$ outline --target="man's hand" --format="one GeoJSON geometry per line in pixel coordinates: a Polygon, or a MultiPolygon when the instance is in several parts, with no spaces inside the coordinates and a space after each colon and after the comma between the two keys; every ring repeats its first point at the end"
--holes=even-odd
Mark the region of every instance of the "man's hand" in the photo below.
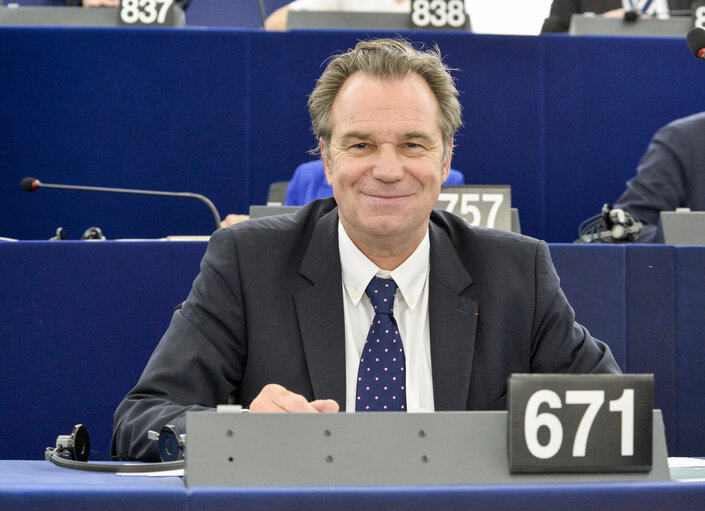
{"type": "MultiPolygon", "coordinates": [[[[602,14],[603,17],[608,18],[625,18],[625,9],[621,8],[620,9],[616,9],[608,11],[602,14]]],[[[639,18],[650,18],[648,14],[639,13],[639,18]]]]}
{"type": "Polygon", "coordinates": [[[230,225],[249,219],[249,215],[239,214],[228,214],[225,219],[222,220],[220,224],[221,227],[227,227],[230,225]]]}
{"type": "Polygon", "coordinates": [[[256,398],[250,403],[249,411],[253,413],[267,413],[282,412],[305,413],[334,413],[339,411],[339,405],[333,400],[317,400],[309,402],[301,395],[292,392],[280,385],[274,384],[268,384],[262,390],[256,398]]]}

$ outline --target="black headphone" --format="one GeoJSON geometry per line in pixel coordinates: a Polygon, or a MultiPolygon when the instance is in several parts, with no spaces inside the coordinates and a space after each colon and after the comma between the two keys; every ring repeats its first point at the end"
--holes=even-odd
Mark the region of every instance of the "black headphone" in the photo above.
{"type": "Polygon", "coordinates": [[[579,237],[574,243],[619,243],[634,242],[640,234],[643,228],[643,224],[635,217],[623,209],[614,208],[609,204],[604,204],[600,213],[585,220],[579,225],[579,237]]]}
{"type": "MultiPolygon", "coordinates": [[[[184,469],[183,452],[183,437],[177,435],[176,439],[168,441],[169,434],[157,435],[165,438],[164,443],[168,444],[171,460],[152,463],[102,463],[88,462],[90,450],[90,442],[87,430],[83,425],[77,424],[70,435],[58,435],[55,448],[47,447],[45,454],[45,459],[60,467],[79,470],[115,473],[132,473],[151,472],[180,469],[184,469]]],[[[170,430],[166,430],[170,433],[177,431],[172,425],[170,430]]],[[[160,454],[164,460],[161,446],[162,442],[160,437],[160,454]]],[[[171,426],[165,426],[163,431],[171,426]]]]}

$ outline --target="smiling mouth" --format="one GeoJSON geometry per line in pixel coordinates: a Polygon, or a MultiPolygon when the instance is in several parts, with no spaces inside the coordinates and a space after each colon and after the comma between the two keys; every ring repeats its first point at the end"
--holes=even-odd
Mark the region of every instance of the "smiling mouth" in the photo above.
{"type": "Polygon", "coordinates": [[[401,200],[409,197],[413,194],[404,194],[384,195],[371,193],[367,193],[363,192],[363,195],[374,200],[385,200],[383,201],[401,200]]]}

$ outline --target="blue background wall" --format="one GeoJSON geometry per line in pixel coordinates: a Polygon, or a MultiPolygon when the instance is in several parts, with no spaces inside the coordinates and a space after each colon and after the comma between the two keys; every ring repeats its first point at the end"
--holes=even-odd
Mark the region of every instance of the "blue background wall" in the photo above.
{"type": "MultiPolygon", "coordinates": [[[[222,213],[246,212],[250,204],[265,203],[269,182],[288,179],[297,164],[310,158],[306,151],[316,144],[310,133],[305,101],[328,54],[351,47],[364,34],[356,31],[299,31],[280,33],[232,29],[138,29],[4,28],[0,30],[0,97],[6,98],[0,105],[0,236],[23,239],[48,239],[60,225],[76,240],[89,225],[101,226],[109,238],[152,238],[172,234],[208,234],[214,228],[209,210],[195,201],[42,190],[32,195],[19,191],[20,179],[31,175],[45,182],[199,192],[211,198],[222,213]]],[[[521,37],[426,32],[410,35],[416,41],[439,44],[456,75],[464,106],[465,126],[458,135],[453,167],[463,171],[467,183],[512,185],[513,203],[519,208],[524,232],[556,243],[575,240],[579,222],[619,196],[655,130],[673,119],[704,109],[705,67],[692,57],[683,39],[545,36],[521,37]]]]}

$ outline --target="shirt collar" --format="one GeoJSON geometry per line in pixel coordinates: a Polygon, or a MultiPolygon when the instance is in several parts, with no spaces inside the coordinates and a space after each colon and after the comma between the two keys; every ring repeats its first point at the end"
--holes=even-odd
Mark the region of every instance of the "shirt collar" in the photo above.
{"type": "Polygon", "coordinates": [[[375,276],[394,279],[404,301],[411,311],[417,305],[426,282],[429,270],[430,250],[430,244],[428,230],[417,248],[402,264],[392,271],[381,270],[358,249],[346,233],[344,228],[339,220],[338,231],[338,239],[341,264],[342,278],[345,291],[354,305],[357,306],[362,297],[369,282],[375,276]]]}

